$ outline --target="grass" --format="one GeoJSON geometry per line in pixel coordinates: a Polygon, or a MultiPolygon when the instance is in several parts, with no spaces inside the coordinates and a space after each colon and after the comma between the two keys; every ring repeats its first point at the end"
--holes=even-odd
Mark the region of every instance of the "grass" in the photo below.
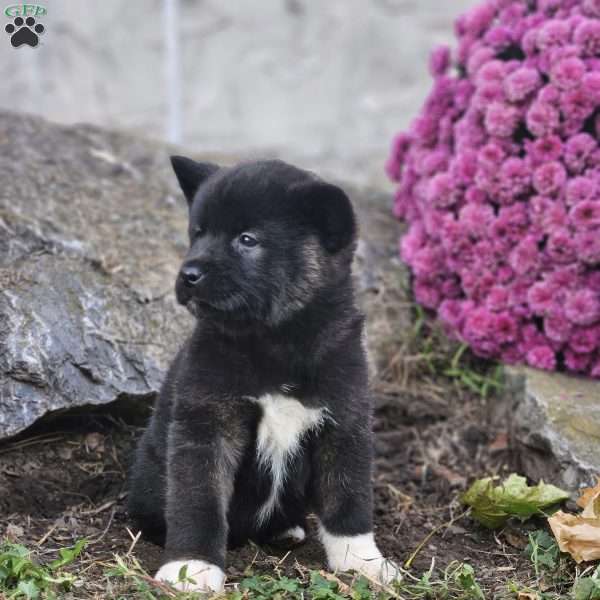
{"type": "MultiPolygon", "coordinates": [[[[393,598],[411,600],[424,599],[483,600],[485,596],[477,581],[473,567],[468,564],[453,562],[439,573],[432,564],[430,569],[418,577],[404,570],[402,580],[390,586],[382,586],[359,575],[346,575],[342,578],[324,571],[310,570],[297,565],[297,577],[284,576],[275,569],[273,575],[255,574],[249,569],[245,577],[232,585],[220,597],[230,600],[254,599],[259,600],[381,600],[393,598]]],[[[77,559],[88,542],[81,540],[71,547],[60,549],[57,560],[43,564],[37,561],[32,551],[22,545],[7,541],[0,545],[0,598],[10,599],[55,600],[78,588],[77,559]]],[[[156,582],[133,555],[123,556],[115,555],[112,561],[101,564],[106,590],[104,598],[152,600],[192,600],[201,597],[199,593],[181,592],[162,582],[156,582]]],[[[179,581],[190,581],[188,574],[182,569],[179,581]]]]}
{"type": "MultiPolygon", "coordinates": [[[[433,562],[429,571],[417,577],[405,571],[402,580],[390,586],[382,586],[359,575],[345,575],[343,579],[331,573],[305,569],[297,565],[298,577],[289,577],[277,572],[271,575],[248,573],[245,577],[231,586],[223,594],[211,596],[231,600],[253,599],[258,600],[346,600],[385,600],[393,598],[411,600],[423,599],[484,600],[485,596],[477,581],[473,567],[469,564],[453,562],[440,573],[435,572],[433,562]]],[[[35,562],[30,551],[22,545],[7,542],[2,545],[3,557],[0,569],[0,592],[6,595],[1,598],[57,599],[77,585],[77,575],[73,572],[74,562],[85,545],[85,541],[81,541],[75,547],[62,549],[58,560],[45,565],[35,562]],[[64,568],[68,566],[72,568],[68,571],[64,568]]],[[[144,600],[191,600],[202,598],[202,594],[177,591],[166,583],[155,581],[134,556],[115,556],[113,561],[102,565],[106,586],[105,599],[118,600],[133,598],[144,600]]],[[[182,568],[179,581],[193,581],[182,568]]]]}
{"type": "MultiPolygon", "coordinates": [[[[271,575],[254,573],[250,567],[239,581],[228,584],[226,592],[211,597],[227,600],[383,600],[485,600],[490,597],[478,582],[474,568],[468,563],[453,562],[442,569],[437,569],[433,559],[430,568],[420,576],[402,569],[402,579],[391,586],[382,586],[359,575],[337,575],[323,571],[305,569],[297,563],[295,577],[284,575],[275,567],[271,575]]],[[[494,591],[493,598],[528,600],[600,600],[600,566],[581,570],[565,555],[561,554],[552,536],[544,529],[529,534],[529,542],[524,551],[531,562],[534,576],[531,581],[511,581],[504,592],[494,591]]],[[[77,598],[77,560],[87,544],[84,539],[73,546],[60,549],[56,560],[44,564],[37,562],[32,551],[22,545],[6,541],[0,545],[0,598],[13,599],[52,600],[62,598],[71,590],[70,598],[77,598]]],[[[137,599],[144,600],[195,600],[204,596],[197,593],[177,591],[168,584],[155,581],[133,555],[115,555],[111,561],[100,563],[105,591],[103,598],[119,600],[137,599]]],[[[190,579],[183,568],[179,579],[184,582],[190,579]]]]}
{"type": "Polygon", "coordinates": [[[64,570],[66,566],[72,564],[81,553],[87,543],[84,539],[77,542],[73,547],[61,548],[57,559],[45,565],[38,564],[32,557],[32,552],[23,545],[7,542],[0,546],[0,591],[7,593],[7,598],[21,598],[36,599],[42,596],[46,598],[58,598],[60,593],[70,590],[76,582],[76,576],[64,570]]]}
{"type": "Polygon", "coordinates": [[[409,308],[413,315],[413,321],[409,330],[403,329],[388,337],[387,341],[389,346],[384,353],[391,357],[380,374],[380,379],[391,381],[408,391],[416,391],[422,394],[429,390],[434,396],[441,380],[449,381],[456,389],[471,392],[484,399],[496,392],[501,392],[503,385],[503,374],[501,365],[492,361],[479,358],[472,353],[467,344],[449,339],[438,322],[431,318],[423,308],[415,303],[410,303],[409,308]]]}
{"type": "MultiPolygon", "coordinates": [[[[402,569],[402,579],[390,586],[382,586],[360,575],[343,574],[339,576],[320,570],[307,569],[296,562],[295,576],[285,575],[275,565],[272,574],[255,573],[250,565],[239,581],[228,583],[226,592],[211,597],[226,600],[440,600],[485,600],[489,598],[527,600],[600,600],[600,566],[579,567],[566,555],[560,552],[554,539],[547,530],[537,530],[528,534],[529,542],[523,552],[531,563],[531,577],[526,581],[526,574],[508,583],[503,591],[483,589],[471,564],[454,561],[442,569],[436,568],[434,558],[428,571],[418,574],[402,569]]],[[[54,600],[67,597],[77,599],[78,573],[78,562],[87,544],[86,540],[80,540],[73,546],[59,549],[56,560],[44,563],[36,561],[35,552],[17,543],[6,541],[0,544],[0,599],[54,600]]],[[[144,600],[195,600],[204,596],[196,593],[178,591],[166,583],[155,581],[133,554],[115,555],[111,561],[98,563],[105,591],[101,598],[120,600],[137,599],[144,600]]],[[[190,579],[183,568],[179,579],[184,582],[190,579]]]]}

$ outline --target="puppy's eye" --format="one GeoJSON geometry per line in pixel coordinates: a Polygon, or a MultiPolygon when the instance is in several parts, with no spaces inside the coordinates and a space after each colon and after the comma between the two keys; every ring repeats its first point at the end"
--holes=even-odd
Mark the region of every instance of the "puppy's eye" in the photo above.
{"type": "Polygon", "coordinates": [[[258,240],[256,238],[249,234],[245,233],[243,233],[238,238],[241,245],[247,247],[254,247],[258,244],[258,240]]]}
{"type": "Polygon", "coordinates": [[[204,229],[201,225],[197,225],[193,228],[192,233],[192,237],[197,237],[203,234],[204,233],[204,229]]]}

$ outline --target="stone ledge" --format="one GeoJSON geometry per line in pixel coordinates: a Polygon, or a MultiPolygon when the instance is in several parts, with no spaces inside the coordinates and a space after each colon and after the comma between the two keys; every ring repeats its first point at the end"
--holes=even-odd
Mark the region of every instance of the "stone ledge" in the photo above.
{"type": "Polygon", "coordinates": [[[543,479],[571,490],[594,483],[600,472],[600,383],[591,379],[541,371],[528,368],[506,368],[507,390],[506,396],[512,445],[520,471],[534,480],[543,479]]]}

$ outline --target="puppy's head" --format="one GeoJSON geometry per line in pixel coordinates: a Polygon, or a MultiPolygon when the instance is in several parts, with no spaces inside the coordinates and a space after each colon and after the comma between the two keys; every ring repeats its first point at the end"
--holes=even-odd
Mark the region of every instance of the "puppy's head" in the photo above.
{"type": "Polygon", "coordinates": [[[177,300],[196,315],[246,321],[257,321],[272,326],[282,323],[304,307],[322,290],[348,277],[356,236],[355,218],[349,199],[340,188],[322,181],[312,174],[279,161],[258,161],[227,168],[174,156],[172,160],[173,168],[189,205],[189,230],[190,248],[180,270],[176,284],[177,300]]]}

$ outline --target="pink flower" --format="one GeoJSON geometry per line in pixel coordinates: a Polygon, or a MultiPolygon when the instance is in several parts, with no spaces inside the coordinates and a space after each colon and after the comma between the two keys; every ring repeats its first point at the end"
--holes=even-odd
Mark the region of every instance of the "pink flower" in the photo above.
{"type": "Polygon", "coordinates": [[[519,111],[515,108],[509,105],[498,102],[494,102],[488,106],[485,116],[485,128],[490,135],[503,138],[511,136],[516,128],[520,118],[519,111]]]}
{"type": "Polygon", "coordinates": [[[553,135],[537,139],[532,142],[526,142],[526,146],[529,158],[535,166],[548,162],[558,160],[561,156],[563,148],[561,139],[557,136],[553,135]]]}
{"type": "Polygon", "coordinates": [[[440,305],[438,311],[439,316],[442,322],[453,329],[458,330],[461,328],[464,318],[464,312],[463,308],[465,303],[459,300],[444,300],[440,305]]]}
{"type": "Polygon", "coordinates": [[[586,162],[592,153],[599,146],[593,137],[586,133],[582,133],[573,136],[568,139],[565,145],[564,160],[566,165],[570,172],[576,174],[582,172],[586,165],[586,162]]]}
{"type": "Polygon", "coordinates": [[[579,85],[586,70],[585,64],[577,57],[565,58],[559,61],[552,66],[550,72],[550,78],[553,84],[559,88],[564,90],[573,88],[579,85]]]}
{"type": "Polygon", "coordinates": [[[560,90],[551,84],[547,84],[542,87],[537,96],[537,101],[543,104],[549,104],[555,106],[559,103],[560,99],[560,90]]]}
{"type": "Polygon", "coordinates": [[[551,286],[555,286],[557,293],[564,289],[571,289],[579,284],[578,266],[569,266],[567,267],[559,267],[552,272],[544,276],[544,280],[551,286]]]}
{"type": "Polygon", "coordinates": [[[417,280],[414,286],[415,300],[427,308],[432,309],[436,309],[440,302],[440,294],[436,287],[417,280]]]}
{"type": "Polygon", "coordinates": [[[494,220],[494,212],[490,206],[473,204],[467,204],[459,211],[459,221],[464,231],[469,234],[475,237],[481,237],[485,234],[489,225],[494,220]]]}
{"type": "Polygon", "coordinates": [[[592,231],[584,231],[576,234],[574,239],[575,247],[578,256],[581,261],[589,265],[596,265],[600,264],[600,236],[598,232],[594,230],[592,231]]]}
{"type": "Polygon", "coordinates": [[[585,19],[575,30],[573,37],[574,42],[581,48],[583,56],[596,56],[600,54],[600,24],[599,20],[585,19]]]}
{"type": "Polygon", "coordinates": [[[449,47],[445,45],[441,45],[434,49],[430,56],[429,67],[430,72],[433,77],[439,77],[445,74],[449,67],[450,63],[450,51],[449,47]]]}
{"type": "Polygon", "coordinates": [[[562,128],[565,136],[570,136],[580,131],[584,120],[593,112],[595,105],[591,97],[585,94],[581,88],[578,88],[565,91],[561,94],[560,104],[561,112],[564,118],[564,122],[562,128]]]}
{"type": "Polygon", "coordinates": [[[459,193],[454,184],[454,182],[448,173],[439,173],[433,177],[429,183],[427,194],[428,201],[434,205],[440,207],[447,207],[455,204],[459,196],[459,193]]]}
{"type": "Polygon", "coordinates": [[[466,185],[472,182],[475,176],[477,165],[475,151],[465,150],[465,151],[457,154],[453,160],[449,170],[451,176],[459,185],[466,185]]]}
{"type": "Polygon", "coordinates": [[[412,263],[417,253],[424,245],[426,241],[426,237],[424,229],[419,223],[415,223],[410,228],[407,234],[402,237],[400,244],[401,255],[404,260],[409,263],[412,263]]]}
{"type": "Polygon", "coordinates": [[[500,185],[498,191],[499,198],[502,202],[507,204],[515,201],[521,196],[529,191],[531,183],[530,167],[526,161],[519,158],[512,157],[505,160],[500,167],[500,185]]]}
{"type": "Polygon", "coordinates": [[[539,30],[537,36],[537,45],[540,50],[545,50],[551,47],[565,44],[568,42],[570,33],[568,25],[564,21],[556,20],[548,20],[539,30]]]}
{"type": "Polygon", "coordinates": [[[489,170],[497,170],[498,166],[504,159],[506,155],[502,147],[497,143],[492,141],[481,148],[477,156],[478,164],[482,166],[482,168],[489,170]]]}
{"type": "Polygon", "coordinates": [[[600,271],[593,271],[587,274],[585,278],[585,286],[594,291],[600,293],[600,271]]]}
{"type": "Polygon", "coordinates": [[[535,188],[540,194],[549,196],[560,192],[566,180],[566,171],[559,161],[546,163],[535,170],[533,177],[533,184],[535,188]]]}
{"type": "Polygon", "coordinates": [[[509,75],[504,82],[504,90],[509,101],[518,102],[523,100],[540,86],[541,81],[538,70],[528,67],[521,67],[509,75]]]}
{"type": "Polygon", "coordinates": [[[501,103],[504,99],[504,91],[502,85],[497,82],[491,82],[489,83],[484,83],[477,88],[472,99],[472,105],[479,110],[485,111],[491,103],[501,103]]]}
{"type": "Polygon", "coordinates": [[[558,129],[559,121],[559,112],[555,107],[548,103],[534,102],[526,113],[526,124],[529,131],[536,137],[542,137],[550,135],[558,129]]]}
{"type": "Polygon", "coordinates": [[[600,304],[598,301],[598,294],[588,289],[580,289],[582,290],[573,291],[568,294],[565,306],[565,313],[567,317],[572,323],[580,325],[590,325],[597,321],[600,315],[600,304]]]}
{"type": "Polygon", "coordinates": [[[390,151],[390,159],[402,163],[407,152],[409,150],[412,139],[411,136],[405,133],[399,133],[393,140],[390,151]]]}
{"type": "Polygon", "coordinates": [[[593,104],[598,104],[600,101],[600,72],[597,70],[587,73],[582,77],[581,86],[582,92],[590,99],[593,104]]]}
{"type": "Polygon", "coordinates": [[[575,327],[569,340],[569,347],[575,352],[580,354],[591,353],[599,346],[599,332],[597,328],[585,327],[575,327]]]}
{"type": "Polygon", "coordinates": [[[600,227],[600,203],[592,200],[584,200],[571,208],[569,212],[569,219],[573,227],[577,229],[586,229],[600,227]]]}
{"type": "Polygon", "coordinates": [[[492,48],[497,51],[500,51],[505,49],[511,45],[513,41],[513,34],[509,28],[502,26],[497,26],[488,30],[484,37],[484,41],[492,48]]]}
{"type": "Polygon", "coordinates": [[[449,158],[449,154],[446,150],[439,149],[426,153],[421,162],[420,165],[415,165],[417,172],[421,175],[433,175],[447,169],[449,158]]]}
{"type": "Polygon", "coordinates": [[[501,285],[495,285],[490,290],[486,299],[486,307],[493,312],[497,312],[505,310],[508,308],[509,300],[509,294],[507,288],[501,285]]]}
{"type": "Polygon", "coordinates": [[[572,262],[576,259],[573,237],[569,230],[565,228],[560,228],[551,232],[547,240],[546,251],[549,257],[557,264],[567,264],[572,262]]]}
{"type": "Polygon", "coordinates": [[[513,365],[517,364],[523,361],[524,357],[524,354],[518,345],[511,345],[506,348],[502,349],[500,356],[502,362],[506,364],[513,365]]]}
{"type": "Polygon", "coordinates": [[[440,251],[437,249],[429,247],[423,247],[416,251],[411,264],[413,271],[417,276],[417,277],[430,279],[440,274],[443,266],[442,257],[440,251]]]}
{"type": "Polygon", "coordinates": [[[526,357],[528,364],[536,368],[551,371],[555,369],[556,365],[556,359],[553,350],[548,346],[536,346],[527,352],[526,357]]]}
{"type": "Polygon", "coordinates": [[[536,314],[541,315],[548,314],[554,307],[554,297],[556,292],[555,287],[546,282],[540,281],[533,284],[529,289],[527,295],[527,299],[532,309],[536,314]]]}
{"type": "Polygon", "coordinates": [[[584,372],[588,369],[590,362],[591,358],[591,354],[579,354],[575,352],[568,348],[564,351],[564,355],[565,363],[569,370],[575,372],[584,372]]]}
{"type": "Polygon", "coordinates": [[[573,326],[561,310],[557,308],[553,308],[546,315],[544,319],[544,332],[549,339],[555,342],[564,343],[568,341],[573,330],[573,326]]]}
{"type": "Polygon", "coordinates": [[[540,263],[540,256],[537,241],[533,238],[526,237],[514,248],[509,257],[509,264],[517,274],[534,273],[539,269],[540,263]]]}
{"type": "Polygon", "coordinates": [[[591,17],[600,17],[600,0],[583,0],[582,7],[584,14],[591,17]]]}
{"type": "Polygon", "coordinates": [[[600,63],[600,0],[482,0],[479,5],[457,20],[456,71],[450,71],[450,50],[446,47],[434,50],[429,61],[434,84],[410,130],[395,139],[385,168],[390,178],[397,181],[393,212],[408,224],[408,232],[401,241],[401,255],[413,272],[413,291],[418,302],[436,311],[447,334],[468,343],[476,354],[513,363],[523,361],[544,369],[564,369],[600,377],[600,63]]]}
{"type": "Polygon", "coordinates": [[[493,314],[482,308],[474,308],[466,317],[463,332],[467,340],[480,340],[489,338],[493,333],[494,318],[493,314]]]}
{"type": "Polygon", "coordinates": [[[596,195],[596,181],[588,177],[574,177],[567,182],[565,194],[566,203],[569,207],[584,201],[590,200],[596,195]]]}
{"type": "Polygon", "coordinates": [[[493,323],[493,328],[496,336],[501,344],[513,342],[518,338],[518,325],[516,319],[508,313],[501,313],[496,316],[493,323]]]}

